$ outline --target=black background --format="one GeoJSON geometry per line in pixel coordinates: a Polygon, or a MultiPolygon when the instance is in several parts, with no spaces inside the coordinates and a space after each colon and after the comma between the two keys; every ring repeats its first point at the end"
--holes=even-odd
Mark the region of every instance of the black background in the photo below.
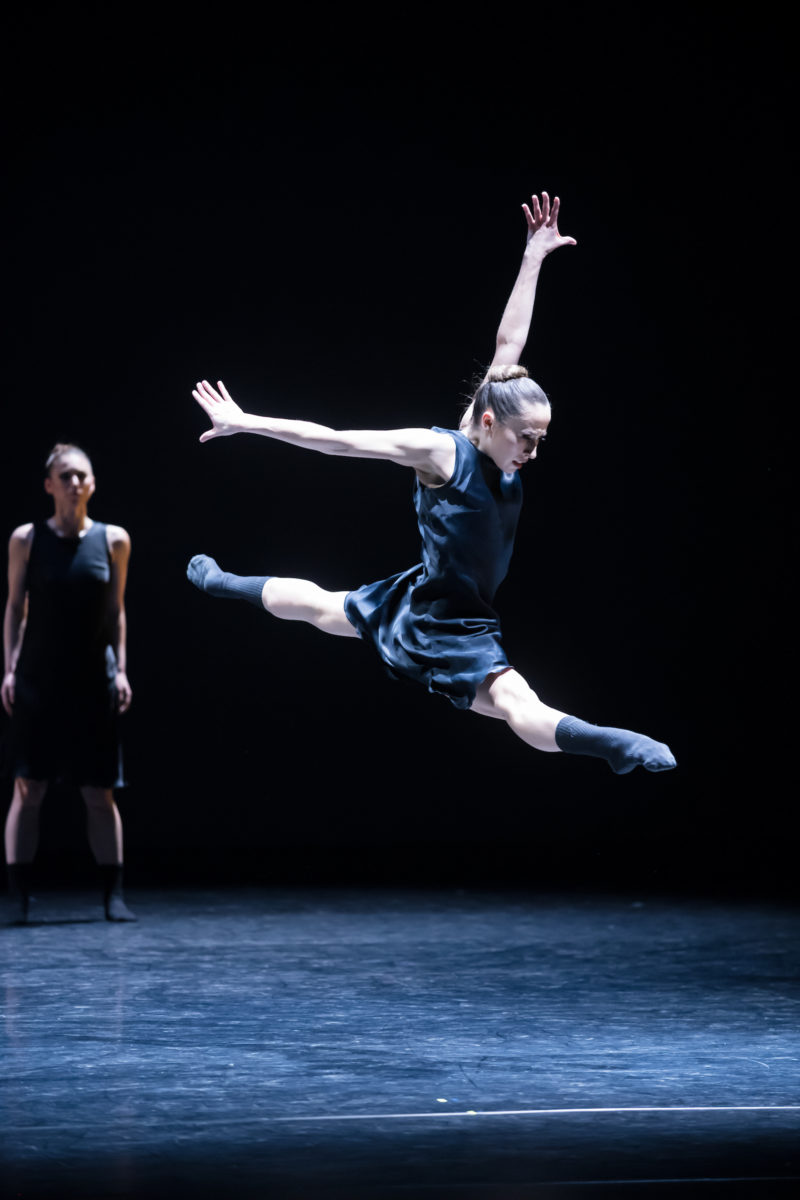
{"type": "MultiPolygon", "coordinates": [[[[6,529],[48,514],[41,465],[54,440],[76,440],[91,452],[98,482],[92,515],[126,526],[134,542],[127,605],[133,707],[125,722],[129,790],[121,796],[131,878],[446,882],[752,891],[794,888],[791,672],[792,610],[788,597],[789,327],[793,225],[789,171],[787,30],[766,10],[746,17],[597,6],[548,12],[439,10],[261,10],[232,3],[210,12],[182,6],[33,5],[8,20],[4,71],[6,320],[1,506],[6,529]],[[183,578],[187,559],[202,550],[238,573],[301,575],[340,590],[401,570],[418,559],[410,476],[392,465],[331,459],[253,438],[197,443],[205,421],[190,395],[197,378],[223,379],[245,408],[342,426],[454,425],[472,376],[492,358],[494,333],[525,242],[520,203],[544,188],[562,197],[561,229],[580,243],[546,261],[525,362],[554,402],[548,446],[524,477],[526,499],[513,568],[498,597],[509,657],[548,702],[590,720],[638,728],[672,744],[679,771],[617,778],[601,762],[535,754],[503,727],[388,679],[366,647],[199,596],[183,578]]],[[[60,794],[50,802],[43,854],[61,860],[82,848],[78,798],[60,794]]]]}

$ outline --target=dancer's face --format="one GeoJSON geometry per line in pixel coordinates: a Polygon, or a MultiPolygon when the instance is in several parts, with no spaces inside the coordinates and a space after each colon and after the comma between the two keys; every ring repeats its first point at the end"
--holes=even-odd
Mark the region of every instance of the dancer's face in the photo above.
{"type": "Polygon", "coordinates": [[[78,451],[67,451],[52,464],[48,475],[45,480],[45,489],[53,498],[57,508],[79,508],[86,505],[95,489],[95,482],[92,471],[91,465],[86,457],[78,451]]]}
{"type": "Polygon", "coordinates": [[[482,414],[479,435],[478,448],[490,456],[501,471],[512,472],[521,469],[527,462],[536,457],[538,446],[544,439],[550,422],[551,412],[549,405],[536,403],[528,406],[519,415],[508,418],[500,422],[489,409],[482,414]]]}

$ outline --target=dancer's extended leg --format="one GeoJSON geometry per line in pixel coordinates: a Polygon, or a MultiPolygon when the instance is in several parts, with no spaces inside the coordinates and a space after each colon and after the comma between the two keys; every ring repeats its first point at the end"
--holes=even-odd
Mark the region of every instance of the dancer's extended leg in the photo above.
{"type": "Polygon", "coordinates": [[[344,603],[347,591],[330,592],[310,581],[301,579],[278,577],[271,577],[265,585],[263,597],[264,605],[271,614],[282,619],[304,621],[329,634],[347,637],[359,637],[358,633],[345,614],[344,603]]]}
{"type": "Polygon", "coordinates": [[[523,741],[537,749],[545,751],[560,751],[606,759],[614,773],[627,774],[639,765],[650,771],[656,772],[673,768],[676,762],[668,747],[644,735],[622,729],[592,725],[544,705],[518,672],[510,670],[488,677],[479,689],[472,707],[479,714],[503,718],[523,741]]]}
{"type": "Polygon", "coordinates": [[[242,577],[223,571],[214,560],[204,555],[197,555],[190,562],[186,575],[196,587],[214,596],[246,599],[281,619],[304,621],[327,633],[339,636],[358,637],[358,633],[345,614],[344,603],[347,591],[330,592],[307,580],[272,576],[256,577],[242,577]]]}

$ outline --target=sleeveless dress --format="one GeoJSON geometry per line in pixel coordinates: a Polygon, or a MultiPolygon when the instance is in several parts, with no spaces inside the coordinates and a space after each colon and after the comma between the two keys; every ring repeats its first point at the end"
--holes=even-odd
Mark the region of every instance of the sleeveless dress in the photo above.
{"type": "Polygon", "coordinates": [[[123,783],[117,724],[115,676],[117,667],[109,630],[111,574],[106,525],[96,521],[81,538],[59,537],[44,520],[35,524],[27,570],[28,616],[16,672],[15,702],[10,734],[10,766],[13,776],[90,786],[113,787],[123,783]]]}
{"type": "Polygon", "coordinates": [[[404,572],[350,592],[345,599],[345,613],[362,638],[374,644],[390,675],[423,683],[429,691],[444,694],[457,708],[468,709],[486,676],[510,667],[503,647],[499,619],[492,606],[494,596],[509,567],[522,498],[521,482],[518,473],[502,473],[489,456],[478,450],[462,432],[434,427],[434,432],[447,434],[455,440],[456,456],[454,471],[447,483],[435,489],[416,482],[414,499],[422,545],[422,562],[404,572]]]}

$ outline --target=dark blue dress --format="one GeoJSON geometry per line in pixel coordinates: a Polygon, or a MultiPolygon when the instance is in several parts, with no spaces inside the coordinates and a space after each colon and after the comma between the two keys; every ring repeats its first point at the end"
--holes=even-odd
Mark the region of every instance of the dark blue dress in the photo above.
{"type": "Polygon", "coordinates": [[[417,480],[414,498],[422,544],[422,562],[407,571],[347,593],[344,612],[364,640],[372,641],[390,674],[423,683],[429,691],[444,694],[457,708],[466,709],[472,704],[477,688],[488,675],[510,667],[503,647],[498,616],[492,606],[495,592],[508,571],[522,498],[521,482],[518,473],[502,473],[490,457],[481,452],[461,432],[434,427],[434,432],[449,434],[455,441],[456,457],[452,478],[439,488],[426,487],[417,480]]]}

